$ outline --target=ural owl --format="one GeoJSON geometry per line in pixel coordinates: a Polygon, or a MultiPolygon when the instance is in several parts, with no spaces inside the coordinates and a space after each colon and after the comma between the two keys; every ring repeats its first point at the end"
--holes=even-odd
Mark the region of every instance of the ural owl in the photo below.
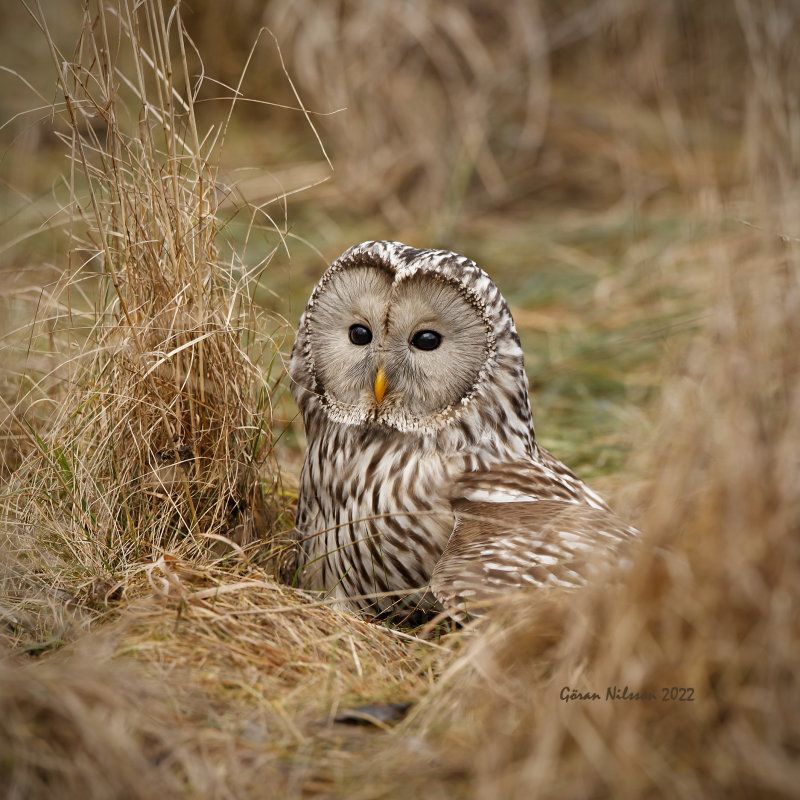
{"type": "Polygon", "coordinates": [[[592,567],[613,557],[636,531],[614,516],[602,499],[535,441],[520,342],[507,303],[487,274],[469,259],[448,251],[416,249],[396,242],[366,242],[349,249],[331,265],[313,291],[299,325],[290,363],[292,390],[304,420],[308,446],[302,473],[296,526],[302,545],[300,585],[323,591],[340,606],[382,615],[409,603],[433,604],[430,594],[457,617],[476,610],[495,595],[526,586],[579,587],[592,567]]]}

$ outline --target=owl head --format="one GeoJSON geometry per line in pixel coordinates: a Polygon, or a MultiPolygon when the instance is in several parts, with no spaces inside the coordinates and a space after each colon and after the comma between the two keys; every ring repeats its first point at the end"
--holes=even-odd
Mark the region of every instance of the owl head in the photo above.
{"type": "Polygon", "coordinates": [[[456,424],[470,424],[478,431],[505,429],[511,417],[522,421],[532,440],[527,384],[519,340],[506,302],[488,275],[469,259],[448,251],[417,249],[395,242],[375,241],[355,245],[335,260],[315,287],[300,322],[290,365],[293,394],[306,419],[311,411],[321,409],[331,421],[352,425],[374,426],[404,431],[435,432],[456,424]]]}

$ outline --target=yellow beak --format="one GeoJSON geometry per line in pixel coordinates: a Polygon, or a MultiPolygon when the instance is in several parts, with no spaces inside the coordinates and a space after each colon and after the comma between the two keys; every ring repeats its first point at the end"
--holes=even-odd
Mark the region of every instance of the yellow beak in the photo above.
{"type": "Polygon", "coordinates": [[[388,384],[385,372],[382,367],[380,367],[375,378],[374,389],[375,396],[378,403],[381,403],[387,389],[388,384]]]}

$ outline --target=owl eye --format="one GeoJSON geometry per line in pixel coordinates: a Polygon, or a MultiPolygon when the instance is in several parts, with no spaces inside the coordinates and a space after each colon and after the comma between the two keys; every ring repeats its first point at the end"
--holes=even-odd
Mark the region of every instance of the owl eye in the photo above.
{"type": "Polygon", "coordinates": [[[349,339],[354,345],[361,346],[369,344],[372,340],[372,332],[366,326],[359,324],[355,324],[349,327],[349,339]]]}
{"type": "Polygon", "coordinates": [[[431,351],[436,349],[441,345],[442,338],[440,334],[431,330],[420,330],[411,338],[411,345],[420,350],[427,351],[431,351]]]}

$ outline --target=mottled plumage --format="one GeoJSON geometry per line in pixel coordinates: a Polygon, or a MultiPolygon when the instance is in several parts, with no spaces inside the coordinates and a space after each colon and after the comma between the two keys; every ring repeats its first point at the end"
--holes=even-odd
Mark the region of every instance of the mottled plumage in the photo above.
{"type": "Polygon", "coordinates": [[[512,590],[535,586],[574,589],[580,587],[590,575],[619,562],[621,545],[636,532],[610,512],[581,503],[545,499],[532,502],[477,502],[466,500],[454,500],[455,526],[447,546],[431,577],[431,590],[443,605],[459,617],[512,590]]]}
{"type": "Polygon", "coordinates": [[[508,306],[492,280],[469,259],[447,251],[419,250],[395,242],[367,242],[351,248],[330,266],[313,292],[299,326],[290,364],[293,393],[304,418],[308,448],[301,478],[297,525],[302,544],[300,585],[327,592],[340,606],[383,613],[410,603],[429,604],[428,584],[439,602],[459,615],[477,600],[527,585],[579,586],[592,552],[608,555],[635,532],[610,512],[604,502],[535,441],[520,343],[508,306]]]}

